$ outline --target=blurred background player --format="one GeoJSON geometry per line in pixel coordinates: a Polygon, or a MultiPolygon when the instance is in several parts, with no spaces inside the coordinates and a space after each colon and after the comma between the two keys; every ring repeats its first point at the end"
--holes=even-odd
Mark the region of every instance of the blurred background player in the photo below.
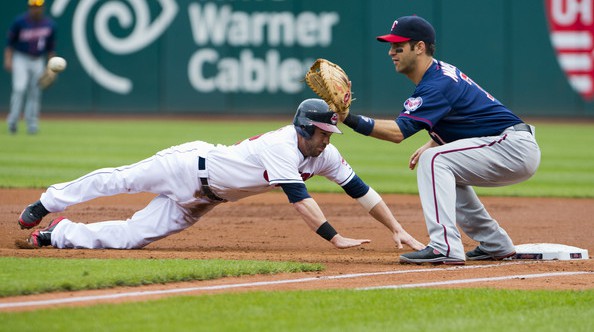
{"type": "Polygon", "coordinates": [[[11,134],[16,134],[21,111],[24,110],[24,116],[29,134],[36,134],[39,129],[39,115],[41,106],[42,92],[38,82],[46,67],[47,59],[55,55],[56,26],[54,21],[44,14],[45,5],[44,0],[28,0],[28,11],[16,17],[9,29],[4,54],[4,66],[5,70],[12,73],[12,93],[10,101],[10,109],[7,119],[8,129],[11,134]]]}
{"type": "Polygon", "coordinates": [[[397,221],[379,194],[360,179],[329,140],[333,133],[341,133],[337,126],[337,116],[322,99],[307,99],[300,104],[294,117],[293,124],[243,141],[232,146],[216,145],[201,141],[190,142],[161,151],[149,158],[128,166],[99,169],[70,182],[50,186],[38,201],[26,207],[17,221],[22,228],[30,228],[38,225],[43,217],[51,212],[62,212],[69,206],[99,197],[125,193],[151,192],[158,195],[144,208],[127,220],[106,221],[89,224],[78,223],[62,218],[55,219],[44,229],[34,230],[28,242],[35,247],[51,245],[58,248],[105,248],[124,249],[141,248],[156,240],[181,231],[192,225],[218,204],[266,192],[280,186],[296,210],[311,229],[338,248],[354,247],[371,241],[342,237],[329,223],[317,203],[308,193],[304,181],[315,175],[321,175],[340,185],[347,194],[356,199],[369,214],[388,228],[396,245],[400,249],[403,243],[418,251],[425,246],[407,233],[397,221]]]}

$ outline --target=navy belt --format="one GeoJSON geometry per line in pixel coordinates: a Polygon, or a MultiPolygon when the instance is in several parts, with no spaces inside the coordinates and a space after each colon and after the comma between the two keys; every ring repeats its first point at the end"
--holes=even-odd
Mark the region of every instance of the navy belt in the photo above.
{"type": "Polygon", "coordinates": [[[513,125],[515,131],[526,131],[532,134],[532,130],[529,125],[522,122],[515,125],[513,125]]]}
{"type": "Polygon", "coordinates": [[[530,125],[529,125],[525,123],[519,123],[513,126],[514,130],[519,131],[525,131],[530,133],[533,134],[531,129],[530,125]]]}
{"type": "MultiPolygon", "coordinates": [[[[225,200],[219,197],[211,190],[206,177],[199,177],[199,178],[201,185],[201,189],[204,195],[210,199],[216,201],[225,201],[225,200]]],[[[205,171],[206,169],[206,161],[204,157],[198,157],[198,170],[201,171],[205,171]]]]}

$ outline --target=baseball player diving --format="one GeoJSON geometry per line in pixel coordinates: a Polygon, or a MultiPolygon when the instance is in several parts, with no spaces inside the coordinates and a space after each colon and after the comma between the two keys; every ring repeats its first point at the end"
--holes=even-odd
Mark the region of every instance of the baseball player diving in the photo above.
{"type": "Polygon", "coordinates": [[[340,120],[360,134],[398,143],[423,129],[428,131],[431,139],[412,154],[408,165],[411,170],[417,168],[418,188],[430,241],[429,245],[421,250],[400,255],[401,263],[428,263],[465,264],[466,260],[499,260],[515,255],[515,247],[509,235],[489,214],[473,190],[472,186],[501,186],[514,184],[529,179],[536,171],[540,162],[541,153],[536,141],[534,127],[525,123],[511,111],[455,66],[433,58],[435,47],[435,31],[431,24],[419,16],[404,16],[394,21],[389,34],[376,37],[378,41],[390,43],[389,55],[397,71],[410,79],[416,87],[412,95],[404,102],[402,111],[395,120],[380,120],[354,114],[347,111],[339,114],[340,120]],[[456,225],[479,245],[475,248],[465,253],[460,233],[456,225]]]}
{"type": "Polygon", "coordinates": [[[70,206],[99,197],[125,193],[151,192],[157,195],[145,208],[137,212],[127,220],[106,221],[88,224],[80,223],[61,217],[53,220],[46,228],[35,230],[28,239],[30,245],[38,247],[50,245],[59,248],[107,248],[122,249],[141,248],[155,241],[188,228],[218,204],[266,192],[277,187],[282,188],[288,199],[310,228],[339,249],[354,247],[371,241],[344,237],[333,228],[314,199],[309,195],[304,181],[315,175],[321,175],[341,186],[348,195],[356,199],[367,212],[389,229],[398,248],[405,244],[418,251],[425,247],[404,230],[377,192],[362,181],[330,142],[332,133],[341,133],[336,125],[338,116],[330,110],[327,103],[320,99],[306,99],[299,105],[292,124],[230,146],[216,145],[201,141],[190,142],[163,150],[151,157],[131,165],[96,170],[73,181],[52,185],[41,195],[40,200],[26,207],[18,219],[21,228],[31,228],[38,225],[47,213],[61,212],[70,206]]]}

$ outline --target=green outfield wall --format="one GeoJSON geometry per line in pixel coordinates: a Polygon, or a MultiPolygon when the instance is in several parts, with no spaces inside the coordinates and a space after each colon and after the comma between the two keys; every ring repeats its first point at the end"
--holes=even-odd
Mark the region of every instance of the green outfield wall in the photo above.
{"type": "MultiPolygon", "coordinates": [[[[291,114],[300,100],[314,95],[302,81],[303,74],[316,58],[323,57],[340,64],[351,76],[356,100],[353,107],[362,113],[391,116],[401,111],[403,102],[414,90],[413,84],[402,75],[396,73],[387,53],[389,45],[375,41],[377,35],[388,33],[393,21],[400,16],[417,14],[431,21],[437,30],[437,58],[455,65],[493,95],[518,113],[525,116],[594,117],[594,8],[594,0],[368,0],[248,0],[222,1],[179,0],[46,0],[46,10],[59,24],[57,52],[68,60],[68,68],[45,94],[43,112],[178,114],[291,114]]],[[[26,0],[0,1],[0,27],[6,32],[15,15],[26,10],[26,0]]],[[[3,70],[0,76],[0,111],[7,112],[10,98],[10,75],[3,70]]]]}

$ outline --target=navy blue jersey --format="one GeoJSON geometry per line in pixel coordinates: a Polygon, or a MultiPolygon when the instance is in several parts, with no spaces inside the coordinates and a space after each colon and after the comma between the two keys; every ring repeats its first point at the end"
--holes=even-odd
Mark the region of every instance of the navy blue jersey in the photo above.
{"type": "Polygon", "coordinates": [[[437,143],[442,144],[465,138],[499,135],[506,128],[523,121],[456,67],[441,61],[433,60],[433,63],[417,86],[412,96],[405,101],[404,108],[396,120],[405,138],[409,137],[425,128],[437,143]]]}
{"type": "Polygon", "coordinates": [[[26,13],[17,17],[12,24],[8,32],[7,45],[20,52],[36,57],[54,51],[55,45],[55,24],[53,20],[47,17],[38,22],[32,20],[27,13],[26,13]]]}

